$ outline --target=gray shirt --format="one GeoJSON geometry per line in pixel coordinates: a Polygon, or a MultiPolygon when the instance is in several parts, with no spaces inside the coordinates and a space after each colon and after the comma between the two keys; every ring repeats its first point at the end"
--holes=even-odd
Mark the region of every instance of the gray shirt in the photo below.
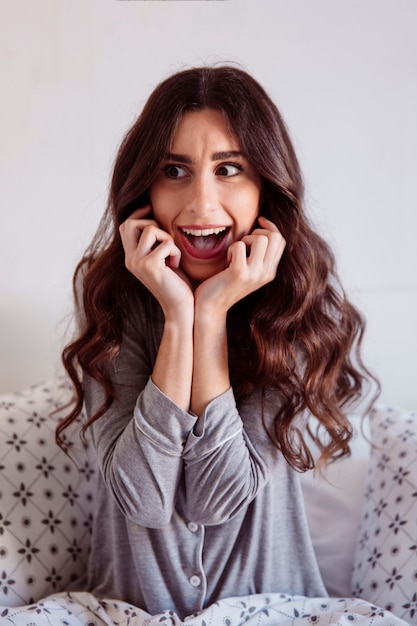
{"type": "MultiPolygon", "coordinates": [[[[199,418],[180,409],[155,386],[150,377],[163,329],[163,314],[156,303],[147,308],[135,299],[134,312],[126,321],[123,343],[112,374],[118,396],[112,407],[90,428],[101,471],[88,572],[88,589],[100,597],[123,599],[153,614],[172,608],[181,618],[189,615],[224,597],[265,592],[281,592],[311,596],[327,596],[311,544],[298,477],[269,438],[262,423],[261,393],[254,393],[237,406],[232,388],[213,400],[199,418]]],[[[97,383],[87,378],[84,382],[86,408],[89,415],[99,407],[104,397],[97,383]]],[[[278,398],[274,392],[266,395],[263,409],[265,423],[270,425],[276,412],[278,398]]]]}

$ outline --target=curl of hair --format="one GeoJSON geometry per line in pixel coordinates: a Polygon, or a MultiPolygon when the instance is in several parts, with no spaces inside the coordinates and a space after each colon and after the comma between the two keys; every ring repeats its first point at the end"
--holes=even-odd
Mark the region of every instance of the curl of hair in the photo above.
{"type": "Polygon", "coordinates": [[[222,66],[194,68],[180,72],[162,82],[152,93],[139,117],[123,139],[115,163],[107,209],[93,241],[76,269],[74,287],[80,323],[78,337],[63,350],[63,363],[74,386],[75,397],[71,412],[58,424],[56,435],[58,444],[63,445],[62,431],[81,414],[83,403],[82,375],[86,373],[100,383],[104,391],[104,403],[83,427],[82,433],[110,407],[116,395],[107,367],[119,350],[122,340],[123,320],[129,309],[129,293],[139,289],[142,298],[153,298],[125,268],[124,253],[119,234],[119,226],[134,210],[149,202],[149,190],[169,149],[178,123],[184,113],[209,108],[221,111],[239,142],[242,151],[261,176],[262,186],[260,213],[277,224],[287,243],[276,277],[272,282],[235,305],[228,313],[228,331],[231,379],[237,397],[241,398],[256,388],[278,390],[281,400],[270,436],[293,468],[303,471],[314,466],[314,461],[297,418],[306,414],[316,416],[319,427],[313,432],[307,420],[306,429],[321,451],[320,464],[348,453],[351,427],[343,411],[345,405],[362,394],[365,381],[374,378],[363,365],[360,355],[360,347],[365,324],[359,313],[347,299],[337,277],[333,255],[329,247],[310,225],[303,209],[303,182],[298,162],[285,125],[277,108],[261,86],[247,73],[235,67],[222,66]],[[82,302],[77,300],[81,290],[82,302]]]}

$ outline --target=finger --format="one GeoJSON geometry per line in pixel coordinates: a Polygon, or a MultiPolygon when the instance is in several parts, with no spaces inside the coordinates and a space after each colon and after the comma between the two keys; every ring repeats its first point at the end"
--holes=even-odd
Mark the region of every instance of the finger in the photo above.
{"type": "Polygon", "coordinates": [[[149,286],[151,277],[162,276],[160,272],[168,267],[173,270],[178,268],[180,262],[181,252],[170,237],[163,240],[152,238],[147,238],[147,241],[142,242],[142,237],[137,247],[131,252],[125,253],[125,264],[128,270],[149,286]],[[156,241],[156,245],[152,245],[152,241],[156,241]]]}
{"type": "Polygon", "coordinates": [[[272,245],[271,244],[271,248],[268,248],[268,252],[275,254],[274,246],[278,244],[279,252],[279,256],[282,256],[283,251],[286,245],[286,242],[281,232],[276,224],[263,216],[259,216],[258,221],[262,229],[255,229],[252,234],[256,233],[257,234],[263,231],[263,233],[271,233],[272,237],[270,240],[272,245]]]}
{"type": "Polygon", "coordinates": [[[227,253],[227,259],[230,266],[234,266],[239,265],[246,267],[247,261],[247,247],[243,240],[232,243],[229,247],[227,253]]]}
{"type": "Polygon", "coordinates": [[[173,270],[178,270],[180,265],[181,254],[179,250],[177,248],[178,252],[175,254],[170,254],[170,256],[166,258],[166,264],[173,270]]]}
{"type": "Polygon", "coordinates": [[[137,246],[143,230],[149,226],[153,226],[158,228],[158,224],[154,220],[136,219],[128,218],[119,228],[120,234],[125,251],[133,251],[137,246]]]}
{"type": "Polygon", "coordinates": [[[137,253],[140,258],[142,258],[146,256],[151,264],[166,264],[173,268],[177,268],[179,264],[181,253],[171,237],[167,236],[164,240],[158,239],[154,240],[154,244],[149,247],[152,242],[151,237],[144,245],[145,250],[140,250],[138,245],[137,253]]]}
{"type": "Polygon", "coordinates": [[[181,257],[181,252],[170,235],[161,229],[151,226],[145,228],[136,247],[135,254],[136,258],[141,258],[148,257],[150,263],[161,264],[165,264],[172,269],[178,269],[181,257]]]}
{"type": "Polygon", "coordinates": [[[278,265],[281,259],[283,253],[286,246],[286,242],[282,235],[277,231],[275,232],[271,232],[268,237],[268,246],[265,252],[264,262],[265,268],[269,268],[269,272],[275,276],[278,265]]]}
{"type": "Polygon", "coordinates": [[[268,246],[267,253],[270,253],[275,256],[275,252],[279,249],[282,253],[286,245],[286,241],[276,226],[271,222],[269,223],[275,228],[272,230],[261,229],[259,228],[254,230],[251,234],[244,237],[245,242],[248,237],[257,236],[262,236],[267,237],[268,241],[268,246]]]}
{"type": "Polygon", "coordinates": [[[257,234],[253,233],[244,237],[242,240],[249,249],[248,260],[248,264],[255,263],[263,263],[269,246],[269,239],[265,232],[266,231],[261,231],[257,234]]]}
{"type": "Polygon", "coordinates": [[[248,259],[248,266],[260,276],[261,280],[264,284],[274,279],[276,275],[278,266],[285,248],[285,241],[281,234],[277,231],[272,232],[258,229],[253,233],[243,238],[244,242],[249,246],[250,252],[248,259]]]}
{"type": "Polygon", "coordinates": [[[129,217],[128,219],[119,226],[119,231],[124,232],[129,229],[138,230],[142,230],[149,225],[153,225],[159,227],[158,223],[154,219],[136,218],[129,217]]]}
{"type": "Polygon", "coordinates": [[[263,228],[273,231],[280,232],[278,228],[275,223],[263,216],[259,216],[258,218],[258,222],[261,226],[263,228]]]}
{"type": "Polygon", "coordinates": [[[139,241],[137,243],[137,247],[139,252],[143,254],[149,254],[153,250],[160,246],[162,242],[168,241],[173,242],[172,236],[168,233],[157,226],[155,222],[152,224],[147,224],[143,229],[140,235],[139,241]]]}
{"type": "Polygon", "coordinates": [[[127,254],[135,250],[137,246],[141,233],[141,229],[136,222],[132,222],[128,220],[119,227],[119,231],[125,253],[127,254]]]}
{"type": "Polygon", "coordinates": [[[272,280],[276,277],[278,268],[285,248],[286,243],[283,237],[277,234],[274,238],[274,243],[268,247],[268,249],[266,252],[264,263],[265,270],[265,274],[267,279],[272,280]]]}
{"type": "Polygon", "coordinates": [[[150,204],[143,207],[137,209],[124,220],[119,226],[119,232],[122,234],[126,227],[126,225],[132,224],[136,220],[142,219],[151,212],[152,208],[150,204]]]}

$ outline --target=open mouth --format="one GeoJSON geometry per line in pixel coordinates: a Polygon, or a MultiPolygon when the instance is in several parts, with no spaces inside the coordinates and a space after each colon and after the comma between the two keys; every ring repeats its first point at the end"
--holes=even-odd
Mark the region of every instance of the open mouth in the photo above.
{"type": "Polygon", "coordinates": [[[195,229],[187,228],[180,228],[181,231],[192,246],[201,249],[214,249],[219,245],[226,235],[229,229],[228,227],[220,227],[216,228],[195,229]]]}
{"type": "Polygon", "coordinates": [[[221,227],[198,228],[184,227],[180,227],[179,231],[182,237],[186,250],[193,256],[201,258],[210,258],[222,252],[226,241],[226,237],[231,227],[223,226],[221,227]]]}

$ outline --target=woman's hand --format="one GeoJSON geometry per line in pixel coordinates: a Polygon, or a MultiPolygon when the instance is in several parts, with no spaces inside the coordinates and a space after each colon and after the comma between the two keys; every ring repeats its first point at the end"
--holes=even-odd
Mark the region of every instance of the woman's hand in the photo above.
{"type": "Polygon", "coordinates": [[[218,314],[222,317],[226,316],[228,310],[237,302],[249,294],[273,280],[276,274],[279,263],[285,248],[286,242],[274,223],[262,216],[258,218],[259,226],[250,234],[243,237],[241,241],[234,242],[229,248],[228,253],[229,264],[226,269],[203,282],[195,291],[196,308],[209,312],[210,316],[218,314]]]}
{"type": "Polygon", "coordinates": [[[241,241],[235,242],[228,248],[229,264],[227,268],[201,283],[195,291],[194,342],[194,356],[191,401],[191,409],[197,415],[201,415],[208,403],[228,389],[230,385],[227,344],[227,330],[226,325],[227,311],[237,302],[246,296],[274,279],[280,259],[285,248],[285,241],[275,225],[264,217],[259,217],[259,227],[250,234],[243,237],[241,241]]]}
{"type": "Polygon", "coordinates": [[[193,353],[194,296],[187,279],[179,269],[180,251],[169,234],[160,228],[155,220],[146,218],[152,208],[148,206],[137,210],[120,226],[120,233],[125,253],[125,263],[128,270],[149,289],[159,302],[165,317],[164,330],[152,373],[152,379],[159,389],[183,410],[187,411],[190,405],[193,353]]]}
{"type": "Polygon", "coordinates": [[[163,310],[166,318],[173,316],[180,310],[183,314],[188,308],[193,316],[194,298],[188,279],[179,268],[181,253],[171,236],[159,227],[155,220],[146,218],[152,209],[149,205],[133,212],[131,216],[120,226],[119,230],[125,254],[125,264],[127,268],[136,278],[142,282],[157,299],[163,310]]]}

